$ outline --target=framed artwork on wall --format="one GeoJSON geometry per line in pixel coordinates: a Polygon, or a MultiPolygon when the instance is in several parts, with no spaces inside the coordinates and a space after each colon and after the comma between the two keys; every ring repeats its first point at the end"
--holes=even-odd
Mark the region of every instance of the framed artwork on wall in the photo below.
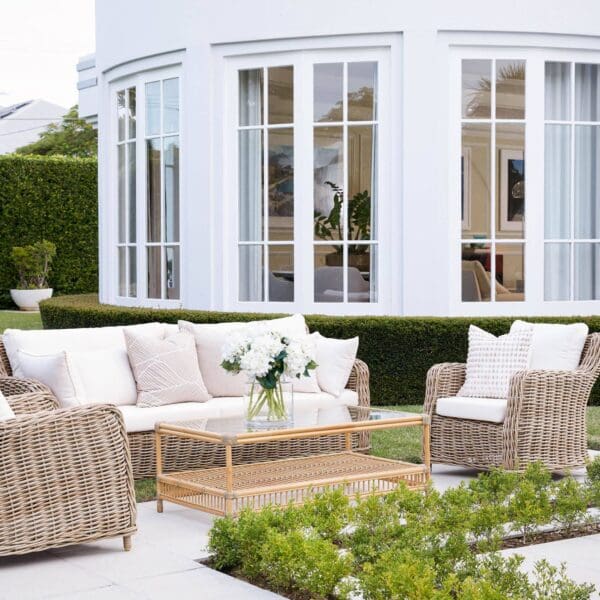
{"type": "Polygon", "coordinates": [[[500,149],[500,231],[522,231],[523,227],[525,204],[525,173],[524,154],[522,150],[506,149],[500,149]]]}

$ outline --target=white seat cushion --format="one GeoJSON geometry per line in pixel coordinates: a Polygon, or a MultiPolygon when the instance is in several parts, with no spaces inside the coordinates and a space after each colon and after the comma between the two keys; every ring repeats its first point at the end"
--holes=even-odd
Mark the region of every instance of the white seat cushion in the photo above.
{"type": "Polygon", "coordinates": [[[506,414],[507,404],[507,399],[468,397],[458,397],[447,397],[438,399],[436,405],[436,412],[438,415],[463,419],[485,421],[495,423],[503,423],[506,414]]]}
{"type": "MultiPolygon", "coordinates": [[[[243,397],[218,397],[202,403],[182,403],[153,407],[125,406],[119,406],[124,418],[126,430],[128,433],[154,430],[156,423],[164,421],[169,422],[190,420],[202,418],[237,417],[243,416],[245,408],[243,397]]],[[[352,390],[344,390],[340,396],[336,397],[326,393],[300,393],[294,394],[294,414],[300,416],[317,414],[318,409],[330,409],[341,406],[354,406],[358,404],[358,394],[352,390]]]]}
{"type": "Polygon", "coordinates": [[[4,395],[0,391],[0,421],[2,421],[10,419],[15,418],[15,414],[9,404],[4,395]]]}
{"type": "Polygon", "coordinates": [[[587,325],[583,323],[566,324],[532,323],[516,320],[511,327],[511,332],[531,329],[533,332],[529,368],[544,370],[567,370],[571,371],[577,369],[589,329],[587,325]]]}

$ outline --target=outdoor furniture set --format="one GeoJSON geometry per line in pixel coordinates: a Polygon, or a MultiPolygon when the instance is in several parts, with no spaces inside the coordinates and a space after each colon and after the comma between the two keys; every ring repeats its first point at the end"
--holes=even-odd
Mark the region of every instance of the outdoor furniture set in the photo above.
{"type": "Polygon", "coordinates": [[[277,429],[252,431],[246,427],[243,395],[248,383],[220,368],[223,345],[236,327],[265,327],[265,321],[252,324],[149,324],[91,329],[27,331],[7,330],[0,345],[0,389],[13,412],[3,417],[0,404],[0,555],[18,554],[108,537],[123,536],[126,550],[136,526],[133,478],[157,477],[159,512],[165,499],[216,514],[235,514],[248,505],[256,509],[269,503],[299,502],[321,488],[337,487],[352,495],[389,492],[401,481],[420,489],[428,483],[431,461],[483,468],[498,466],[520,470],[538,459],[554,470],[584,466],[586,459],[585,407],[600,368],[600,334],[588,335],[584,324],[540,327],[516,322],[510,334],[498,338],[471,326],[467,366],[447,363],[430,368],[423,415],[370,409],[368,366],[356,358],[358,340],[328,340],[317,334],[308,335],[301,314],[268,322],[288,337],[312,335],[318,364],[312,377],[301,378],[294,393],[293,422],[277,429]],[[369,456],[371,432],[407,426],[423,426],[423,465],[416,465],[369,456]],[[157,373],[182,376],[189,339],[180,332],[190,333],[203,384],[188,376],[168,390],[172,403],[160,404],[161,395],[146,382],[156,385],[157,373]],[[177,392],[202,396],[202,401],[177,401],[177,392]],[[171,352],[161,350],[164,339],[178,338],[171,352]],[[492,369],[481,363],[493,359],[492,369]]]}

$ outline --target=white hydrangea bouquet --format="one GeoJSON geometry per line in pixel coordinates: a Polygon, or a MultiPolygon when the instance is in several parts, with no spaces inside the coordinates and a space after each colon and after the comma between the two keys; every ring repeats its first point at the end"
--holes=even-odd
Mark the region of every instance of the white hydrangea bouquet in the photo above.
{"type": "Polygon", "coordinates": [[[288,419],[284,397],[284,387],[281,379],[297,379],[309,375],[309,371],[317,367],[314,356],[314,349],[308,337],[300,339],[289,338],[274,330],[258,330],[253,332],[244,330],[239,332],[234,332],[229,336],[223,349],[221,366],[233,374],[245,373],[249,381],[248,404],[245,417],[250,422],[266,412],[266,421],[271,423],[288,419]]]}

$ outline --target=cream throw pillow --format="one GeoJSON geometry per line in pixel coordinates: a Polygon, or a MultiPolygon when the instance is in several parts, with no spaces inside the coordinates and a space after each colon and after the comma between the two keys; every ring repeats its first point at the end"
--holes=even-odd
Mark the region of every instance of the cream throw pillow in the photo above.
{"type": "Polygon", "coordinates": [[[124,331],[129,359],[138,391],[137,406],[150,407],[185,402],[203,402],[210,399],[199,369],[193,336],[182,331],[160,340],[128,331],[124,331]]]}
{"type": "Polygon", "coordinates": [[[326,338],[317,332],[310,335],[315,340],[316,348],[316,359],[317,365],[316,372],[318,384],[321,390],[337,397],[340,396],[346,385],[355,361],[359,344],[359,338],[343,339],[326,338]]]}
{"type": "Polygon", "coordinates": [[[521,329],[499,337],[493,335],[471,324],[469,328],[469,343],[466,370],[466,381],[456,396],[496,398],[508,398],[510,379],[517,371],[528,370],[531,347],[532,329],[521,329]]]}
{"type": "Polygon", "coordinates": [[[0,422],[6,420],[14,418],[16,416],[2,392],[0,392],[0,422]]]}

